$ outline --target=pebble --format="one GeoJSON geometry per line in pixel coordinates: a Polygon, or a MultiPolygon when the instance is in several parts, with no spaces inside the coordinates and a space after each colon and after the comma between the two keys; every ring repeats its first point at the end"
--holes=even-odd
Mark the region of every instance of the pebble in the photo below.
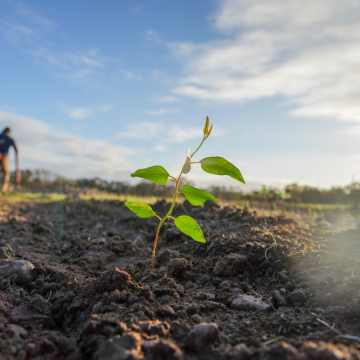
{"type": "Polygon", "coordinates": [[[213,344],[218,336],[219,332],[218,325],[215,323],[201,323],[193,328],[187,336],[185,340],[185,347],[191,351],[198,352],[209,346],[213,344]]]}
{"type": "MultiPolygon", "coordinates": [[[[268,359],[292,359],[294,360],[299,359],[299,354],[296,348],[289,344],[285,342],[280,342],[282,343],[275,344],[265,349],[265,352],[263,358],[268,359]]],[[[325,354],[325,357],[315,357],[318,359],[323,359],[327,358],[325,354]]],[[[305,358],[308,359],[308,357],[305,358]]],[[[331,358],[333,357],[328,357],[331,358]]]]}
{"type": "Polygon", "coordinates": [[[32,270],[34,269],[34,265],[30,262],[26,260],[0,260],[0,277],[6,278],[16,274],[15,283],[20,284],[24,284],[32,282],[35,279],[36,275],[32,270]]]}
{"type": "Polygon", "coordinates": [[[176,314],[174,310],[171,306],[167,305],[163,305],[157,310],[157,314],[161,317],[176,317],[176,314]]]}
{"type": "Polygon", "coordinates": [[[251,311],[260,310],[267,310],[271,309],[271,306],[260,299],[253,296],[247,295],[239,295],[237,298],[232,301],[231,306],[232,309],[241,310],[251,311]]]}
{"type": "Polygon", "coordinates": [[[143,351],[146,355],[146,359],[151,360],[165,359],[170,360],[182,360],[183,358],[181,349],[175,344],[169,340],[162,339],[158,340],[145,340],[142,347],[143,351]]]}
{"type": "Polygon", "coordinates": [[[234,348],[232,360],[246,360],[250,358],[250,351],[246,345],[242,343],[237,345],[234,348]]]}
{"type": "Polygon", "coordinates": [[[203,323],[203,318],[199,315],[197,314],[195,314],[191,316],[191,318],[195,323],[200,324],[202,321],[203,323]]]}
{"type": "Polygon", "coordinates": [[[226,291],[230,290],[231,286],[231,283],[228,281],[224,281],[220,283],[219,286],[220,290],[225,291],[226,291]]]}
{"type": "Polygon", "coordinates": [[[306,295],[300,290],[298,289],[291,292],[288,298],[288,301],[292,304],[304,303],[306,300],[306,295]]]}
{"type": "Polygon", "coordinates": [[[287,303],[286,299],[283,296],[278,290],[274,290],[272,294],[272,296],[275,300],[277,304],[279,307],[282,306],[286,305],[287,303]]]}

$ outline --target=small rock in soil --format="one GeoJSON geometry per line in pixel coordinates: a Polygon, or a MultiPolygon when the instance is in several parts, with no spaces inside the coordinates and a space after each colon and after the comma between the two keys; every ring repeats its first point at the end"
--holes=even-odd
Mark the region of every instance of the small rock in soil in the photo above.
{"type": "Polygon", "coordinates": [[[278,306],[278,307],[283,306],[284,306],[288,303],[287,302],[286,300],[278,290],[274,290],[276,291],[273,291],[272,297],[274,298],[278,306]]]}
{"type": "Polygon", "coordinates": [[[250,351],[246,345],[241,343],[241,344],[236,345],[234,348],[232,360],[248,360],[250,357],[250,351]]]}
{"type": "Polygon", "coordinates": [[[24,284],[29,283],[35,279],[36,275],[33,273],[34,265],[30,262],[26,260],[13,260],[15,261],[7,260],[0,260],[0,276],[5,278],[16,274],[15,283],[20,284],[24,284]]]}
{"type": "Polygon", "coordinates": [[[231,306],[232,309],[241,310],[251,311],[260,310],[267,310],[271,309],[271,306],[260,299],[253,297],[255,296],[245,295],[239,295],[239,297],[238,297],[232,301],[231,306]]]}
{"type": "Polygon", "coordinates": [[[306,300],[306,296],[302,291],[297,289],[290,293],[289,297],[288,298],[289,302],[294,305],[299,303],[301,304],[305,302],[306,300]]]}
{"type": "Polygon", "coordinates": [[[192,329],[188,335],[185,340],[185,347],[191,351],[198,352],[211,345],[214,343],[219,333],[218,326],[216,323],[203,323],[196,326],[192,329]]]}
{"type": "Polygon", "coordinates": [[[219,289],[223,291],[229,291],[231,288],[231,283],[228,281],[224,281],[219,284],[219,289]]]}
{"type": "Polygon", "coordinates": [[[161,317],[169,317],[171,318],[176,317],[176,314],[174,310],[171,306],[167,305],[163,305],[157,310],[157,314],[161,317]]]}
{"type": "Polygon", "coordinates": [[[285,342],[281,342],[283,343],[272,345],[269,349],[265,350],[265,354],[263,354],[264,356],[260,358],[262,359],[275,359],[298,360],[299,358],[299,354],[296,348],[289,344],[285,342]]]}
{"type": "Polygon", "coordinates": [[[171,360],[183,360],[181,349],[175,344],[171,341],[163,339],[159,340],[145,340],[142,347],[143,351],[146,356],[146,360],[158,360],[162,359],[171,360]]]}
{"type": "Polygon", "coordinates": [[[237,254],[229,254],[217,262],[213,271],[215,275],[230,276],[236,276],[245,271],[245,270],[249,270],[250,266],[245,255],[237,254]]]}
{"type": "Polygon", "coordinates": [[[202,321],[203,323],[203,318],[199,315],[197,314],[195,314],[191,316],[191,318],[195,323],[200,324],[202,321]]]}

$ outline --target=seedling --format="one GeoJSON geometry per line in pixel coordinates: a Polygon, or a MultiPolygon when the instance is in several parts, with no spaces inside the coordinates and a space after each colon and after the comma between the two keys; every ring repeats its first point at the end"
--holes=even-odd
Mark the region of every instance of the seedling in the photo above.
{"type": "Polygon", "coordinates": [[[175,218],[171,215],[179,194],[183,194],[188,201],[194,206],[200,205],[207,200],[218,201],[215,197],[205,190],[198,189],[189,185],[183,185],[181,191],[179,191],[179,183],[182,175],[190,172],[192,164],[201,164],[201,168],[208,173],[218,175],[227,175],[240,182],[245,183],[242,175],[239,169],[222,157],[208,157],[203,159],[198,162],[193,162],[192,159],[197,152],[211,133],[213,125],[209,128],[209,118],[207,117],[205,126],[203,132],[203,140],[195,151],[192,154],[188,148],[186,159],[178,178],[171,176],[166,169],[158,165],[138,170],[130,175],[133,177],[138,177],[146,179],[161,185],[165,185],[170,177],[175,181],[176,188],[174,198],[168,213],[162,218],[156,214],[148,204],[133,202],[125,202],[125,205],[134,213],[141,218],[157,217],[160,221],[157,229],[152,256],[152,267],[154,267],[154,261],[157,242],[160,230],[163,223],[168,219],[174,220],[176,226],[180,231],[189,236],[194,240],[202,243],[206,242],[201,229],[195,220],[189,216],[183,215],[175,218]]]}

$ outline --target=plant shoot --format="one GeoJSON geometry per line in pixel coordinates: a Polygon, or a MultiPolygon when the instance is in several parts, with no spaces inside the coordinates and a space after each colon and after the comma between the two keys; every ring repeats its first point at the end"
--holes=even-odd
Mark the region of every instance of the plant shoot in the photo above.
{"type": "Polygon", "coordinates": [[[158,165],[143,169],[140,169],[131,174],[132,177],[138,177],[146,179],[158,184],[163,185],[167,183],[169,177],[175,181],[175,195],[168,213],[162,218],[155,213],[149,204],[133,202],[126,202],[125,205],[140,218],[147,218],[155,216],[159,219],[159,224],[156,233],[152,255],[152,267],[154,267],[154,261],[157,242],[161,227],[167,219],[172,219],[179,230],[193,239],[198,242],[204,243],[206,242],[201,229],[195,220],[189,216],[183,215],[176,218],[171,215],[177,199],[178,195],[183,194],[188,201],[194,206],[200,205],[207,200],[218,201],[215,197],[205,190],[198,189],[189,185],[183,185],[181,190],[179,190],[179,184],[182,175],[190,172],[192,164],[201,164],[201,168],[208,173],[218,175],[227,175],[240,182],[245,183],[242,175],[239,169],[222,157],[208,157],[203,159],[198,162],[194,162],[191,160],[211,134],[213,125],[209,129],[209,118],[207,117],[203,132],[203,137],[202,141],[196,150],[192,154],[188,148],[186,159],[181,171],[178,177],[171,176],[166,169],[158,165]]]}

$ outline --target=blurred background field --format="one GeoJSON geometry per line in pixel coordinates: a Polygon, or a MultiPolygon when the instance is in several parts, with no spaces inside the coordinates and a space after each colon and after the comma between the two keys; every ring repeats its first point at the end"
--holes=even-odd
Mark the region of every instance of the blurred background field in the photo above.
{"type": "MultiPolygon", "coordinates": [[[[345,187],[336,187],[329,189],[320,189],[308,186],[300,186],[296,184],[290,184],[281,189],[263,187],[262,191],[254,191],[247,193],[224,187],[212,187],[208,189],[219,201],[220,207],[233,205],[257,211],[261,215],[290,217],[301,223],[322,225],[333,230],[340,230],[357,228],[360,223],[360,183],[353,182],[345,187]]],[[[171,202],[174,194],[173,180],[169,180],[166,186],[157,185],[146,180],[135,185],[124,182],[111,182],[98,178],[73,180],[64,178],[45,170],[38,170],[34,171],[26,170],[22,172],[22,186],[20,191],[13,191],[0,199],[1,203],[22,202],[66,202],[79,200],[86,201],[94,200],[107,201],[132,201],[152,204],[161,199],[171,202]]],[[[185,197],[179,196],[178,201],[183,202],[185,197]]],[[[185,179],[183,181],[191,185],[191,181],[185,179]]]]}

